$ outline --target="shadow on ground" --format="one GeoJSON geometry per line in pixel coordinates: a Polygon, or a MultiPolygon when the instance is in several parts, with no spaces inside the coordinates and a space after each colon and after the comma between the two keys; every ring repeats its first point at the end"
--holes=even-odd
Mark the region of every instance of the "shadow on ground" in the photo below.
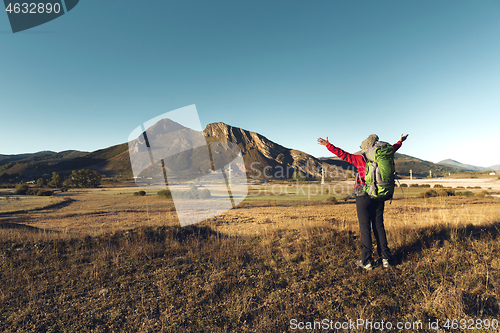
{"type": "Polygon", "coordinates": [[[455,228],[443,226],[434,226],[420,229],[416,231],[416,239],[408,244],[394,250],[394,255],[395,263],[400,264],[405,261],[408,256],[415,253],[419,253],[426,248],[435,247],[442,247],[445,241],[450,241],[452,238],[456,240],[479,240],[485,237],[492,239],[498,238],[500,234],[500,221],[486,225],[480,225],[476,226],[472,225],[468,225],[463,227],[455,228]]]}
{"type": "Polygon", "coordinates": [[[9,212],[0,213],[0,217],[13,216],[11,215],[22,214],[32,212],[45,210],[52,209],[60,209],[70,205],[71,204],[77,200],[70,198],[68,198],[64,200],[64,201],[46,206],[27,210],[21,210],[9,212]]]}
{"type": "Polygon", "coordinates": [[[0,229],[16,229],[23,230],[31,232],[40,233],[59,233],[59,231],[56,231],[47,229],[39,228],[24,224],[20,223],[10,222],[1,222],[0,220],[0,229]]]}

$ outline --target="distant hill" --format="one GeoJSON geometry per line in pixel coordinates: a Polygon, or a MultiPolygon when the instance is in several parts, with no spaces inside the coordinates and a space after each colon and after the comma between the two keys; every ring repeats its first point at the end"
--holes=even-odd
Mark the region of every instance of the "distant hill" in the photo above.
{"type": "Polygon", "coordinates": [[[447,159],[437,163],[436,164],[449,166],[457,168],[463,171],[484,171],[493,170],[497,171],[500,170],[500,165],[496,165],[489,167],[481,167],[467,164],[463,164],[457,161],[451,159],[447,159]]]}
{"type": "Polygon", "coordinates": [[[436,163],[439,165],[444,165],[453,167],[466,171],[483,171],[486,169],[481,167],[465,164],[463,164],[457,161],[451,159],[447,159],[436,163]]]}
{"type": "Polygon", "coordinates": [[[32,153],[20,154],[8,155],[4,155],[0,154],[0,165],[15,161],[20,160],[34,156],[36,156],[50,154],[55,153],[51,151],[42,151],[40,152],[32,153]]]}
{"type": "Polygon", "coordinates": [[[412,175],[416,177],[428,177],[431,170],[433,176],[442,176],[447,175],[450,173],[456,173],[462,171],[454,166],[439,165],[432,162],[423,160],[418,158],[407,155],[396,153],[395,156],[395,164],[397,173],[402,176],[409,176],[411,169],[412,171],[412,175]]]}
{"type": "Polygon", "coordinates": [[[6,155],[0,155],[0,175],[5,173],[8,174],[22,174],[23,176],[30,177],[30,175],[34,174],[42,176],[47,173],[49,174],[53,171],[58,171],[58,163],[66,160],[70,160],[84,155],[88,153],[72,150],[60,152],[59,153],[47,151],[30,154],[6,155]]]}
{"type": "Polygon", "coordinates": [[[19,175],[24,179],[36,179],[40,177],[49,177],[53,171],[58,172],[64,175],[68,175],[72,170],[89,169],[96,170],[105,176],[109,176],[122,175],[126,177],[132,177],[127,143],[91,152],[84,152],[72,150],[57,153],[41,154],[28,154],[29,156],[21,159],[0,161],[0,175],[19,175]]]}

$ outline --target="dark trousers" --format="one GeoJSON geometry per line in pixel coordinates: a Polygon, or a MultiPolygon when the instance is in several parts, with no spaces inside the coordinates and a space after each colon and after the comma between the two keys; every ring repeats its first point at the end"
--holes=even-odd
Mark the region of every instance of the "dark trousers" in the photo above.
{"type": "Polygon", "coordinates": [[[367,195],[356,198],[356,206],[361,236],[362,250],[362,263],[365,265],[372,260],[372,244],[371,231],[373,227],[373,233],[374,233],[377,245],[377,250],[379,257],[392,261],[392,256],[388,247],[387,239],[383,221],[384,201],[381,201],[371,198],[367,195]]]}

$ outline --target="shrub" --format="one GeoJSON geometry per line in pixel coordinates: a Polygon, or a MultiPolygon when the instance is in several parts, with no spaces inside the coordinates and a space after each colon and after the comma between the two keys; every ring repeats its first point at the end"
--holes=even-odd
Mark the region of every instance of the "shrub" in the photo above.
{"type": "Polygon", "coordinates": [[[485,196],[486,195],[482,192],[479,192],[475,194],[474,197],[480,198],[484,198],[485,196]]]}
{"type": "Polygon", "coordinates": [[[463,191],[465,192],[458,191],[460,192],[456,192],[456,193],[457,196],[461,196],[470,197],[474,195],[474,193],[470,191],[463,191]]]}
{"type": "Polygon", "coordinates": [[[139,196],[145,196],[146,194],[146,192],[142,190],[137,192],[139,196]]]}
{"type": "Polygon", "coordinates": [[[64,186],[59,190],[62,192],[67,192],[69,190],[69,186],[64,186]]]}
{"type": "Polygon", "coordinates": [[[167,198],[171,199],[172,197],[170,190],[161,190],[157,192],[157,196],[161,197],[162,198],[167,198]]]}
{"type": "Polygon", "coordinates": [[[460,189],[464,189],[464,187],[462,186],[458,186],[455,188],[460,189]]]}
{"type": "Polygon", "coordinates": [[[53,191],[48,191],[38,190],[36,194],[38,196],[51,196],[53,193],[53,191]]]}
{"type": "Polygon", "coordinates": [[[440,196],[454,196],[455,194],[456,193],[452,190],[446,189],[440,189],[437,191],[437,195],[440,196]]]}
{"type": "Polygon", "coordinates": [[[430,188],[431,187],[430,184],[423,184],[421,185],[420,186],[420,187],[425,188],[430,188]]]}
{"type": "Polygon", "coordinates": [[[338,201],[336,197],[333,196],[327,199],[327,200],[329,203],[336,204],[338,203],[338,201]]]}
{"type": "Polygon", "coordinates": [[[409,186],[405,183],[403,183],[399,185],[401,186],[399,187],[407,187],[409,186]]]}
{"type": "Polygon", "coordinates": [[[419,197],[427,198],[432,197],[436,197],[438,195],[436,191],[434,190],[428,190],[424,192],[420,192],[419,197]]]}
{"type": "Polygon", "coordinates": [[[481,187],[479,186],[474,186],[474,189],[481,189],[481,187]]]}
{"type": "Polygon", "coordinates": [[[419,185],[417,184],[411,184],[410,187],[417,187],[418,189],[419,185]]]}
{"type": "Polygon", "coordinates": [[[14,192],[15,195],[25,195],[29,188],[28,185],[24,185],[25,184],[21,185],[17,185],[14,192]]]}
{"type": "Polygon", "coordinates": [[[35,189],[31,189],[27,190],[25,194],[28,195],[37,195],[37,194],[39,190],[35,189]]]}
{"type": "Polygon", "coordinates": [[[494,197],[490,195],[485,196],[486,199],[494,199],[494,197]]]}
{"type": "Polygon", "coordinates": [[[211,198],[211,194],[209,190],[208,189],[204,189],[200,191],[199,190],[199,195],[201,199],[209,199],[211,198]]]}
{"type": "Polygon", "coordinates": [[[436,184],[435,183],[434,188],[443,188],[443,185],[439,184],[436,184]]]}
{"type": "Polygon", "coordinates": [[[292,179],[298,181],[302,181],[306,180],[306,175],[301,171],[294,171],[292,175],[292,179]]]}
{"type": "Polygon", "coordinates": [[[51,196],[53,193],[53,191],[46,191],[38,189],[29,189],[26,193],[26,195],[35,196],[51,196]]]}

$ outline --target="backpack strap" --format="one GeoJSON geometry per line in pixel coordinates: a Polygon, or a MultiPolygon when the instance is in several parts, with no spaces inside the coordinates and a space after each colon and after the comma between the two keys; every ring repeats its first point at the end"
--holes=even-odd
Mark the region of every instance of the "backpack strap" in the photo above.
{"type": "Polygon", "coordinates": [[[369,186],[369,190],[368,195],[372,196],[372,195],[375,191],[375,196],[376,194],[376,173],[377,163],[375,162],[371,162],[370,172],[372,181],[370,185],[369,186]]]}

